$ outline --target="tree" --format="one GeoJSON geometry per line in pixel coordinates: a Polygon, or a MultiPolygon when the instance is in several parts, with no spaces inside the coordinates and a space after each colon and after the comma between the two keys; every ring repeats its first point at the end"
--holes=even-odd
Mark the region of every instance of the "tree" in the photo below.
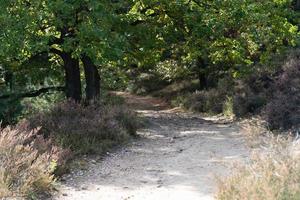
{"type": "Polygon", "coordinates": [[[141,1],[136,1],[136,8],[137,15],[140,19],[139,24],[149,23],[149,12],[156,20],[156,25],[162,27],[160,34],[156,37],[164,41],[165,47],[169,46],[169,52],[173,49],[178,49],[181,53],[180,59],[186,63],[190,63],[191,69],[199,78],[201,90],[208,87],[208,76],[213,73],[215,78],[216,74],[229,73],[236,76],[245,74],[252,70],[257,63],[266,62],[272,55],[281,53],[281,50],[289,45],[295,45],[298,31],[296,26],[290,23],[287,18],[294,12],[290,9],[291,1],[273,1],[265,0],[261,1],[251,0],[209,1],[189,0],[179,0],[174,1],[164,0],[145,0],[141,1]]]}
{"type": "Polygon", "coordinates": [[[86,98],[89,100],[96,98],[100,91],[100,79],[98,70],[100,65],[117,56],[120,55],[123,39],[118,33],[118,25],[121,21],[116,11],[119,7],[119,3],[115,1],[72,0],[44,0],[46,1],[33,0],[21,1],[23,0],[6,1],[2,0],[0,8],[0,24],[1,28],[0,33],[0,39],[1,43],[0,52],[2,61],[10,62],[16,60],[21,63],[38,54],[46,52],[53,56],[58,56],[62,60],[65,73],[66,96],[77,101],[81,101],[81,84],[80,59],[83,63],[86,80],[86,98]]]}

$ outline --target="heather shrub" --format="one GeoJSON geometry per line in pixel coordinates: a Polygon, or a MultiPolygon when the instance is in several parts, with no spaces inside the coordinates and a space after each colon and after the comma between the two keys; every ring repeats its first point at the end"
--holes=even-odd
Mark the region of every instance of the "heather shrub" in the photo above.
{"type": "Polygon", "coordinates": [[[270,101],[267,105],[265,109],[265,117],[268,122],[271,129],[282,129],[299,128],[300,124],[300,59],[297,57],[291,59],[284,65],[283,70],[278,77],[274,84],[273,88],[272,88],[274,92],[270,101]]]}
{"type": "Polygon", "coordinates": [[[64,164],[69,156],[69,151],[53,146],[51,140],[46,140],[40,133],[40,129],[29,130],[27,123],[23,122],[15,127],[7,127],[0,130],[0,199],[20,197],[24,198],[33,199],[43,194],[43,195],[49,193],[53,188],[53,183],[54,179],[53,174],[57,167],[64,164]]]}
{"type": "Polygon", "coordinates": [[[250,93],[244,94],[245,95],[238,93],[233,97],[233,113],[238,117],[244,117],[249,114],[255,114],[259,113],[266,103],[267,100],[266,99],[263,95],[250,93]]]}
{"type": "Polygon", "coordinates": [[[228,112],[225,114],[228,114],[231,108],[229,108],[231,101],[229,97],[231,94],[233,86],[233,82],[227,76],[226,78],[220,79],[217,85],[217,87],[208,89],[208,90],[195,91],[195,92],[190,94],[182,100],[181,101],[183,106],[193,111],[206,113],[217,114],[221,113],[224,111],[228,112]]]}
{"type": "Polygon", "coordinates": [[[223,109],[223,104],[225,100],[226,96],[222,94],[216,89],[213,89],[209,90],[197,91],[190,95],[187,102],[186,102],[185,106],[194,111],[200,112],[213,113],[213,114],[217,113],[221,113],[223,109]]]}
{"type": "Polygon", "coordinates": [[[236,117],[244,117],[250,114],[258,114],[263,108],[265,106],[270,95],[269,93],[270,87],[272,83],[272,80],[267,73],[260,73],[262,74],[251,75],[240,80],[236,82],[235,89],[234,87],[233,104],[233,111],[236,117]]]}
{"type": "Polygon", "coordinates": [[[69,148],[76,154],[99,153],[103,152],[116,145],[124,142],[132,135],[134,135],[138,124],[135,113],[128,110],[125,105],[105,105],[97,103],[85,106],[71,101],[67,101],[59,104],[50,109],[48,112],[40,113],[29,119],[31,127],[41,126],[41,133],[46,137],[53,137],[56,143],[57,144],[65,148],[69,148]]]}

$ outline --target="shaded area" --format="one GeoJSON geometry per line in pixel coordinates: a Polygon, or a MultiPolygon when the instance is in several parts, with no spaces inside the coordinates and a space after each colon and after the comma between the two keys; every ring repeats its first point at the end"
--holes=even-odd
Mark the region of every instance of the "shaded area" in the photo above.
{"type": "MultiPolygon", "coordinates": [[[[218,124],[203,119],[199,116],[183,112],[176,109],[166,109],[169,107],[159,100],[148,97],[136,97],[127,99],[128,103],[137,107],[149,123],[147,127],[139,131],[140,139],[134,141],[128,146],[102,159],[100,158],[88,161],[88,167],[85,171],[79,170],[74,172],[65,178],[61,192],[56,199],[108,199],[106,200],[122,199],[213,199],[216,186],[215,181],[215,175],[225,175],[229,172],[228,169],[235,161],[242,161],[247,157],[248,152],[244,145],[244,141],[237,127],[232,124],[218,124]],[[165,108],[165,110],[157,111],[160,108],[165,108]]],[[[127,98],[132,96],[126,93],[127,98]]]]}

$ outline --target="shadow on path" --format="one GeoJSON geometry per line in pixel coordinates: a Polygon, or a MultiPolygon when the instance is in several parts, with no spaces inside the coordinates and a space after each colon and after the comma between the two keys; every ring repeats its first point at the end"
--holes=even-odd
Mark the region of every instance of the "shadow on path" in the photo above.
{"type": "Polygon", "coordinates": [[[102,160],[90,160],[88,169],[85,171],[75,172],[67,177],[62,186],[61,193],[55,198],[62,200],[72,199],[73,200],[123,200],[127,199],[142,200],[179,200],[213,199],[216,188],[215,175],[225,175],[229,172],[229,168],[234,162],[242,161],[248,157],[248,152],[244,144],[244,140],[235,124],[220,124],[205,120],[198,115],[184,112],[179,109],[172,109],[164,102],[156,98],[135,96],[125,93],[117,93],[125,98],[128,104],[139,112],[149,123],[146,128],[139,130],[138,133],[141,137],[133,142],[128,146],[110,154],[102,160]]]}

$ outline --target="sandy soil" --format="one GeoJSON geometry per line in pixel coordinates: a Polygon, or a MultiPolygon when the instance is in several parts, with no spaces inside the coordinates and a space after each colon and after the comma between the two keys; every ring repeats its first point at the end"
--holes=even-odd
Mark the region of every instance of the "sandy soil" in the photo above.
{"type": "Polygon", "coordinates": [[[214,199],[214,194],[216,190],[216,176],[223,176],[228,174],[233,163],[247,159],[249,154],[244,139],[237,126],[231,123],[221,123],[216,119],[205,119],[198,115],[181,111],[180,109],[170,109],[165,103],[160,100],[149,97],[138,97],[123,93],[118,94],[124,96],[129,104],[146,119],[147,123],[146,127],[138,131],[140,138],[133,141],[127,146],[105,156],[105,158],[89,158],[87,162],[87,168],[84,170],[77,170],[66,176],[61,184],[59,194],[53,199],[60,200],[176,200],[183,200],[214,199]]]}

